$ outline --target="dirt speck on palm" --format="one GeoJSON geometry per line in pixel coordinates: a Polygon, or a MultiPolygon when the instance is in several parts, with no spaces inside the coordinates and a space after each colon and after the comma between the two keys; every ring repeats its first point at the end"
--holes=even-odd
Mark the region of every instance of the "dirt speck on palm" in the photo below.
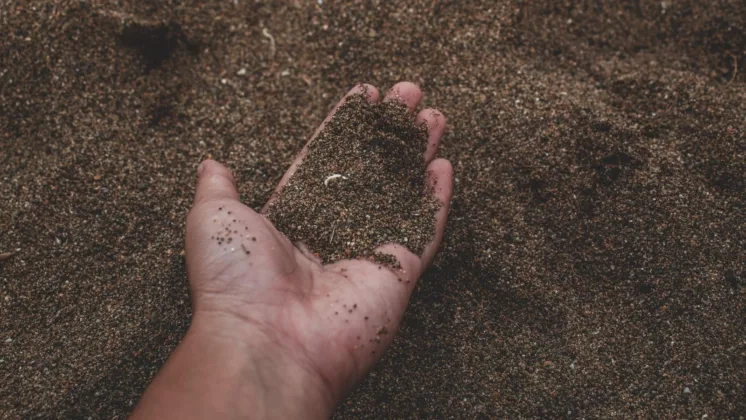
{"type": "Polygon", "coordinates": [[[405,106],[395,102],[369,103],[361,93],[349,97],[315,139],[309,144],[307,154],[293,176],[269,208],[268,216],[278,229],[295,242],[301,242],[326,263],[346,258],[368,257],[376,258],[375,247],[389,243],[400,243],[418,256],[434,235],[434,215],[438,205],[427,182],[423,157],[427,139],[426,127],[415,125],[405,106]]]}

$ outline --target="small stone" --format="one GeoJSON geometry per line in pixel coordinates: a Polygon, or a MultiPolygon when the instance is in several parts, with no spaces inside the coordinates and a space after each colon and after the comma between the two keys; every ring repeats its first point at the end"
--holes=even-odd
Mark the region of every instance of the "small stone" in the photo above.
{"type": "Polygon", "coordinates": [[[684,391],[682,391],[686,394],[692,393],[691,392],[691,391],[689,387],[685,387],[684,391]]]}
{"type": "Polygon", "coordinates": [[[246,74],[247,72],[248,71],[244,68],[241,68],[237,73],[237,75],[242,76],[246,74]]]}

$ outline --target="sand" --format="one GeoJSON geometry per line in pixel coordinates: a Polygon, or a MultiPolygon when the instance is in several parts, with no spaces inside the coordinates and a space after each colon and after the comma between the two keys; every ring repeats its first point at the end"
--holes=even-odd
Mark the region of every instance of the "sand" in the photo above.
{"type": "Polygon", "coordinates": [[[45,2],[3,1],[0,10],[0,331],[0,402],[3,417],[124,417],[189,325],[190,310],[183,255],[183,223],[192,198],[196,165],[208,155],[225,163],[234,171],[244,203],[260,209],[295,155],[345,90],[362,81],[386,89],[401,79],[417,82],[425,94],[424,106],[441,109],[450,123],[439,153],[455,165],[454,194],[444,245],[432,268],[419,282],[398,339],[375,371],[340,405],[336,418],[661,417],[738,418],[746,413],[746,20],[744,1],[605,1],[601,2],[513,1],[320,2],[312,1],[199,3],[100,0],[45,2]]]}
{"type": "Polygon", "coordinates": [[[401,244],[416,255],[420,255],[435,235],[435,213],[440,207],[429,183],[424,157],[428,139],[427,126],[415,124],[413,116],[403,104],[386,101],[371,105],[361,93],[346,98],[333,117],[307,147],[307,152],[297,170],[268,207],[267,215],[270,221],[294,243],[300,243],[323,262],[328,263],[350,258],[367,258],[387,262],[391,268],[401,268],[396,259],[376,251],[377,247],[392,243],[401,244]]]}

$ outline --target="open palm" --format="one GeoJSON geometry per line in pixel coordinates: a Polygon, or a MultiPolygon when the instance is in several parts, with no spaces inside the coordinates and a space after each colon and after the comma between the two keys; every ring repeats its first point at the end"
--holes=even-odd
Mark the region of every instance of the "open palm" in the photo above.
{"type": "MultiPolygon", "coordinates": [[[[413,84],[404,82],[394,86],[384,99],[401,101],[412,111],[414,119],[429,126],[429,142],[424,158],[428,162],[435,193],[442,205],[436,217],[435,236],[420,256],[415,255],[401,245],[385,244],[378,250],[395,256],[402,267],[396,270],[365,260],[344,260],[324,265],[300,244],[294,245],[261,214],[240,203],[233,178],[225,167],[213,161],[206,161],[200,166],[195,202],[188,218],[186,243],[187,263],[195,315],[202,314],[224,318],[237,328],[236,334],[260,334],[277,347],[277,351],[320,378],[331,399],[337,400],[370,369],[393,339],[416,281],[432,260],[443,234],[452,188],[452,169],[449,161],[434,158],[445,127],[445,118],[437,111],[425,110],[414,116],[421,97],[420,90],[413,84]]],[[[358,86],[347,94],[365,93],[370,101],[379,101],[379,92],[372,86],[358,86]]],[[[305,148],[280,182],[277,192],[287,183],[305,155],[305,148]]],[[[333,110],[325,122],[334,116],[333,110]]]]}

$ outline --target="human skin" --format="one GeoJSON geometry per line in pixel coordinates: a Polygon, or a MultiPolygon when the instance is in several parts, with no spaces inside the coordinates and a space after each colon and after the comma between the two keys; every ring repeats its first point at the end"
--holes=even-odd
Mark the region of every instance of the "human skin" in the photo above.
{"type": "MultiPolygon", "coordinates": [[[[446,125],[441,112],[429,109],[414,114],[423,95],[413,83],[402,82],[395,85],[382,100],[404,102],[418,123],[427,124],[429,134],[428,145],[424,155],[435,195],[442,204],[435,218],[435,235],[419,257],[399,244],[385,244],[377,250],[397,257],[402,269],[393,270],[367,260],[344,260],[324,265],[300,244],[294,245],[262,214],[240,203],[234,179],[227,168],[211,159],[199,165],[194,205],[188,215],[186,231],[186,259],[192,299],[193,316],[189,331],[147,389],[133,414],[133,418],[283,418],[327,418],[347,392],[367,374],[393,340],[417,279],[432,261],[443,235],[452,192],[452,168],[449,161],[434,158],[446,125]],[[216,227],[232,224],[246,234],[241,241],[250,241],[250,255],[238,240],[231,246],[218,246],[213,238],[216,227]]],[[[381,100],[378,90],[369,84],[354,87],[347,95],[364,92],[371,103],[381,100]]],[[[278,185],[276,193],[287,183],[305,154],[305,147],[278,185]]],[[[334,115],[333,110],[316,132],[334,115]]]]}

